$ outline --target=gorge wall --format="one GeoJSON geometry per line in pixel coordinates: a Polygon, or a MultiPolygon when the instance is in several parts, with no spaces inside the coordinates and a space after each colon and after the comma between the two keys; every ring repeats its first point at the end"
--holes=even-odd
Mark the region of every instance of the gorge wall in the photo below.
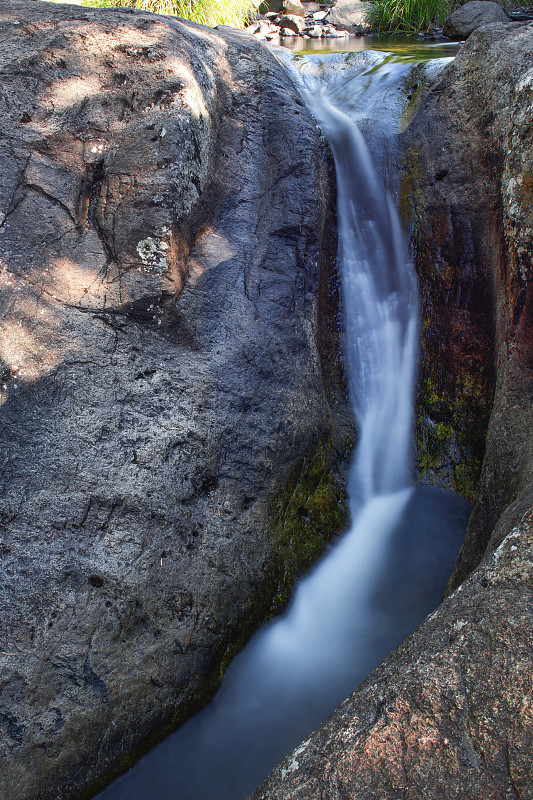
{"type": "Polygon", "coordinates": [[[272,607],[281,607],[298,572],[312,561],[344,522],[342,470],[352,426],[343,406],[343,380],[336,361],[334,334],[320,331],[321,309],[335,305],[335,279],[321,269],[330,190],[317,129],[281,65],[262,45],[228,30],[215,31],[151,14],[93,10],[18,0],[0,3],[0,572],[0,794],[3,800],[83,797],[125,766],[155,738],[174,727],[211,695],[229,658],[272,607]],[[332,392],[327,399],[320,359],[327,361],[332,392]]]}
{"type": "Polygon", "coordinates": [[[468,533],[444,602],[305,743],[295,750],[251,797],[255,800],[339,800],[349,797],[367,800],[488,800],[492,798],[533,798],[533,586],[532,375],[533,137],[531,114],[533,93],[533,24],[510,23],[487,26],[473,33],[455,60],[430,87],[416,87],[404,118],[401,208],[411,227],[425,313],[419,435],[430,447],[424,468],[433,480],[440,466],[446,481],[468,494],[480,476],[468,533]],[[483,457],[484,428],[494,394],[483,457]],[[479,465],[467,461],[468,453],[476,455],[479,465]]]}

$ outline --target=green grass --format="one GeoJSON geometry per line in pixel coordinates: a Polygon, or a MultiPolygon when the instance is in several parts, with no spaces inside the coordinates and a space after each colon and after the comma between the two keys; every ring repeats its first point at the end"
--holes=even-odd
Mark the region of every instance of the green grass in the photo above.
{"type": "Polygon", "coordinates": [[[257,4],[252,0],[49,0],[53,2],[65,2],[78,5],[102,8],[131,7],[160,14],[176,16],[212,27],[219,25],[228,25],[239,28],[243,28],[254,14],[257,4]]]}
{"type": "Polygon", "coordinates": [[[429,30],[435,27],[440,27],[453,6],[458,4],[452,0],[375,0],[370,17],[373,30],[379,33],[416,33],[429,30]]]}

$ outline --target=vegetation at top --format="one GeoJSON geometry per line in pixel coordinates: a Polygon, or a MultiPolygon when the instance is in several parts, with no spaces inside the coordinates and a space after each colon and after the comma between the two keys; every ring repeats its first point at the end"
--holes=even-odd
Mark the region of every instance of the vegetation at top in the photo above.
{"type": "MultiPolygon", "coordinates": [[[[377,33],[396,33],[415,34],[421,32],[426,32],[442,26],[447,16],[459,6],[465,4],[468,0],[370,0],[372,7],[370,14],[370,20],[373,30],[377,33]]],[[[495,0],[499,5],[508,10],[516,6],[516,0],[495,0]]]]}
{"type": "MultiPolygon", "coordinates": [[[[65,2],[101,8],[126,7],[167,15],[173,15],[212,27],[222,24],[240,28],[244,28],[253,16],[259,4],[259,0],[50,0],[54,2],[65,2]]],[[[457,0],[373,0],[373,6],[371,10],[371,24],[376,33],[417,33],[442,24],[452,5],[458,5],[457,0]]]]}
{"type": "Polygon", "coordinates": [[[371,9],[370,18],[373,30],[378,33],[404,33],[411,34],[429,30],[433,28],[442,26],[443,22],[454,6],[459,4],[453,0],[375,0],[371,9]]]}
{"type": "Polygon", "coordinates": [[[256,9],[257,5],[253,0],[50,0],[54,2],[60,2],[102,8],[128,7],[160,14],[176,16],[212,27],[219,25],[229,25],[234,27],[243,28],[249,21],[256,9]]]}
{"type": "MultiPolygon", "coordinates": [[[[173,15],[212,27],[223,24],[243,29],[252,19],[261,0],[51,0],[51,2],[66,2],[102,8],[127,7],[168,15],[173,15]]],[[[441,27],[447,15],[455,8],[467,0],[369,0],[372,4],[370,12],[370,22],[375,33],[395,33],[414,34],[441,27]]],[[[513,0],[495,0],[505,7],[513,4],[513,0]]],[[[334,0],[323,0],[329,4],[333,4],[334,0]]]]}

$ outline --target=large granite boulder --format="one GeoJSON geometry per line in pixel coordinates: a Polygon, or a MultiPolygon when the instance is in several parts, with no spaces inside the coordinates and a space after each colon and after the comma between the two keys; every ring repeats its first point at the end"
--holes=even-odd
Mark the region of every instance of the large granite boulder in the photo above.
{"type": "Polygon", "coordinates": [[[227,29],[217,32],[170,18],[122,10],[104,11],[20,0],[0,3],[0,526],[0,795],[3,800],[75,798],[99,785],[208,698],[232,654],[270,610],[273,596],[282,604],[299,569],[315,557],[342,522],[342,480],[338,464],[345,448],[325,393],[321,357],[341,392],[333,332],[321,328],[319,311],[335,301],[333,276],[320,279],[328,184],[317,129],[280,64],[260,43],[227,29]]]}
{"type": "Polygon", "coordinates": [[[533,24],[509,24],[489,26],[473,33],[453,64],[417,100],[413,118],[402,137],[407,178],[401,194],[408,209],[419,268],[425,264],[426,274],[421,274],[422,300],[437,314],[426,323],[440,342],[442,375],[450,368],[452,387],[464,376],[464,393],[479,405],[471,408],[472,420],[478,419],[486,401],[478,398],[495,383],[495,393],[478,492],[467,538],[446,600],[307,741],[291,754],[252,796],[254,800],[339,800],[349,797],[371,800],[422,798],[429,800],[470,800],[533,797],[533,436],[533,195],[533,129],[530,122],[533,93],[533,24]],[[475,371],[477,364],[483,367],[481,378],[475,371]]]}
{"type": "Polygon", "coordinates": [[[454,39],[465,39],[477,28],[488,24],[505,22],[509,21],[509,17],[503,8],[497,3],[490,0],[472,0],[456,8],[446,19],[443,26],[443,33],[447,36],[454,39]]]}
{"type": "Polygon", "coordinates": [[[303,17],[304,17],[306,12],[301,0],[265,0],[259,5],[258,10],[260,14],[265,14],[271,12],[275,12],[283,14],[297,15],[303,17]]]}
{"type": "Polygon", "coordinates": [[[369,17],[372,7],[371,3],[358,0],[337,0],[330,12],[328,18],[328,22],[336,26],[340,29],[350,29],[366,28],[370,26],[369,17]]]}

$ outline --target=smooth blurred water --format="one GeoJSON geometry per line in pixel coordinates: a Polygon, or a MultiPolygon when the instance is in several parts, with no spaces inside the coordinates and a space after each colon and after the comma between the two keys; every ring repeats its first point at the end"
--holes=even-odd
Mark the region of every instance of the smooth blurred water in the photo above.
{"type": "Polygon", "coordinates": [[[348,374],[351,401],[357,421],[360,436],[350,483],[352,511],[355,515],[361,501],[369,502],[375,497],[397,491],[411,484],[410,447],[413,412],[413,398],[418,342],[418,309],[416,281],[397,213],[374,168],[364,139],[357,125],[333,100],[321,80],[314,75],[307,79],[306,99],[326,135],[335,159],[337,177],[338,255],[341,272],[348,374]]]}
{"type": "Polygon", "coordinates": [[[383,91],[383,79],[363,66],[359,79],[317,64],[299,74],[304,96],[331,144],[337,168],[340,267],[345,320],[345,346],[350,393],[360,437],[350,476],[349,488],[352,523],[349,531],[298,586],[287,613],[259,633],[233,662],[213,703],[144,758],[138,765],[99,796],[105,800],[242,800],[294,746],[307,736],[432,609],[438,604],[462,540],[471,507],[450,493],[435,489],[411,488],[411,436],[418,333],[418,313],[416,280],[393,203],[373,165],[364,138],[353,119],[361,113],[362,100],[353,111],[353,93],[373,100],[366,107],[375,107],[374,79],[383,91]]]}

